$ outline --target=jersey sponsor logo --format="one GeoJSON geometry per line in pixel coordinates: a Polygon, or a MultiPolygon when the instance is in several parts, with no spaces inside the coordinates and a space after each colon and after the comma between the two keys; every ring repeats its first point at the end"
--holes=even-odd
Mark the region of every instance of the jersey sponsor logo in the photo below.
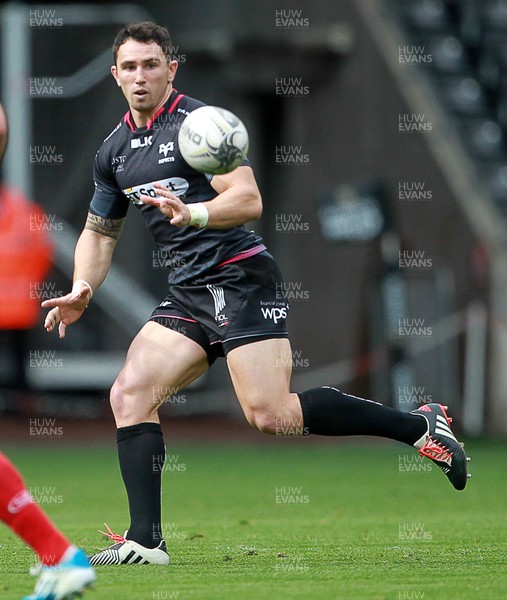
{"type": "Polygon", "coordinates": [[[124,164],[126,159],[126,155],[120,155],[112,158],[111,164],[113,173],[118,173],[124,171],[124,164]]]}
{"type": "Polygon", "coordinates": [[[273,320],[274,323],[277,324],[279,320],[287,318],[287,307],[277,308],[279,307],[261,307],[261,311],[263,316],[265,320],[273,320]]]}
{"type": "Polygon", "coordinates": [[[7,508],[10,514],[17,514],[27,506],[33,501],[32,497],[28,491],[24,489],[11,498],[7,508]]]}
{"type": "Polygon", "coordinates": [[[158,164],[161,164],[169,162],[174,162],[175,158],[174,156],[167,156],[169,152],[174,152],[174,142],[171,141],[166,144],[162,143],[159,144],[159,148],[158,153],[161,154],[163,153],[164,157],[158,160],[158,164]]]}
{"type": "Polygon", "coordinates": [[[186,110],[182,108],[177,108],[177,112],[180,113],[185,114],[183,115],[188,116],[190,114],[189,111],[186,110]]]}
{"type": "Polygon", "coordinates": [[[146,136],[142,138],[137,138],[131,139],[131,148],[133,149],[146,147],[151,146],[152,142],[152,137],[154,136],[146,136]]]}
{"type": "Polygon", "coordinates": [[[153,198],[157,198],[159,196],[153,186],[154,183],[159,183],[163,185],[173,194],[181,199],[185,198],[185,194],[189,187],[189,184],[187,180],[179,177],[172,177],[142,184],[122,190],[128,199],[138,206],[144,203],[140,200],[141,195],[147,195],[153,198]]]}

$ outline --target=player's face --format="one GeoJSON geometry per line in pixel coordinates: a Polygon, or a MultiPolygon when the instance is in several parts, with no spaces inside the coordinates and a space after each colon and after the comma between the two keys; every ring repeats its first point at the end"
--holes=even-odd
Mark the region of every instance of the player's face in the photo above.
{"type": "Polygon", "coordinates": [[[120,87],[131,109],[144,113],[150,114],[160,106],[172,84],[178,65],[177,61],[168,62],[161,47],[154,42],[142,43],[129,38],[118,50],[116,64],[111,69],[113,76],[120,87]]]}

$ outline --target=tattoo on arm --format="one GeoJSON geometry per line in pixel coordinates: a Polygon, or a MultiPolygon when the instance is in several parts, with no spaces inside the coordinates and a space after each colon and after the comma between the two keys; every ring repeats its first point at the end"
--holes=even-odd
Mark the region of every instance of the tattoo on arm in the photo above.
{"type": "Polygon", "coordinates": [[[89,212],[86,221],[85,228],[105,236],[110,237],[116,240],[119,238],[124,224],[125,218],[117,219],[107,219],[93,214],[89,212]]]}

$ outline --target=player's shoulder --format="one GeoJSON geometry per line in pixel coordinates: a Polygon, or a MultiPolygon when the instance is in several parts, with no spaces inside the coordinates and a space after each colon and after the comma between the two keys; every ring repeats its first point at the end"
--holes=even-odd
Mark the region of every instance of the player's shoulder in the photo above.
{"type": "Polygon", "coordinates": [[[206,103],[202,101],[186,95],[184,94],[180,94],[180,97],[176,106],[176,112],[185,116],[186,116],[191,112],[198,108],[206,105],[206,103]]]}
{"type": "Polygon", "coordinates": [[[123,137],[124,132],[125,128],[123,126],[125,120],[124,116],[116,125],[113,129],[102,141],[101,148],[113,146],[117,141],[123,137]]]}
{"type": "Polygon", "coordinates": [[[95,161],[98,163],[104,163],[104,165],[110,162],[109,160],[110,156],[113,156],[117,148],[125,141],[124,139],[127,131],[124,125],[125,117],[123,117],[103,140],[98,149],[95,156],[95,161]]]}

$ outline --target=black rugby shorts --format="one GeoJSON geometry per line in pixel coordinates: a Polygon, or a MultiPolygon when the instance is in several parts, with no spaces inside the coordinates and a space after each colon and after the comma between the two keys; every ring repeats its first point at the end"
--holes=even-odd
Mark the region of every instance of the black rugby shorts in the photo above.
{"type": "Polygon", "coordinates": [[[283,295],[283,278],[276,263],[269,253],[263,252],[244,259],[226,263],[211,270],[203,276],[181,284],[173,284],[168,295],[154,311],[149,319],[178,332],[198,343],[205,350],[210,366],[219,356],[225,356],[233,349],[242,345],[266,339],[277,338],[287,338],[286,319],[289,307],[283,295]]]}

